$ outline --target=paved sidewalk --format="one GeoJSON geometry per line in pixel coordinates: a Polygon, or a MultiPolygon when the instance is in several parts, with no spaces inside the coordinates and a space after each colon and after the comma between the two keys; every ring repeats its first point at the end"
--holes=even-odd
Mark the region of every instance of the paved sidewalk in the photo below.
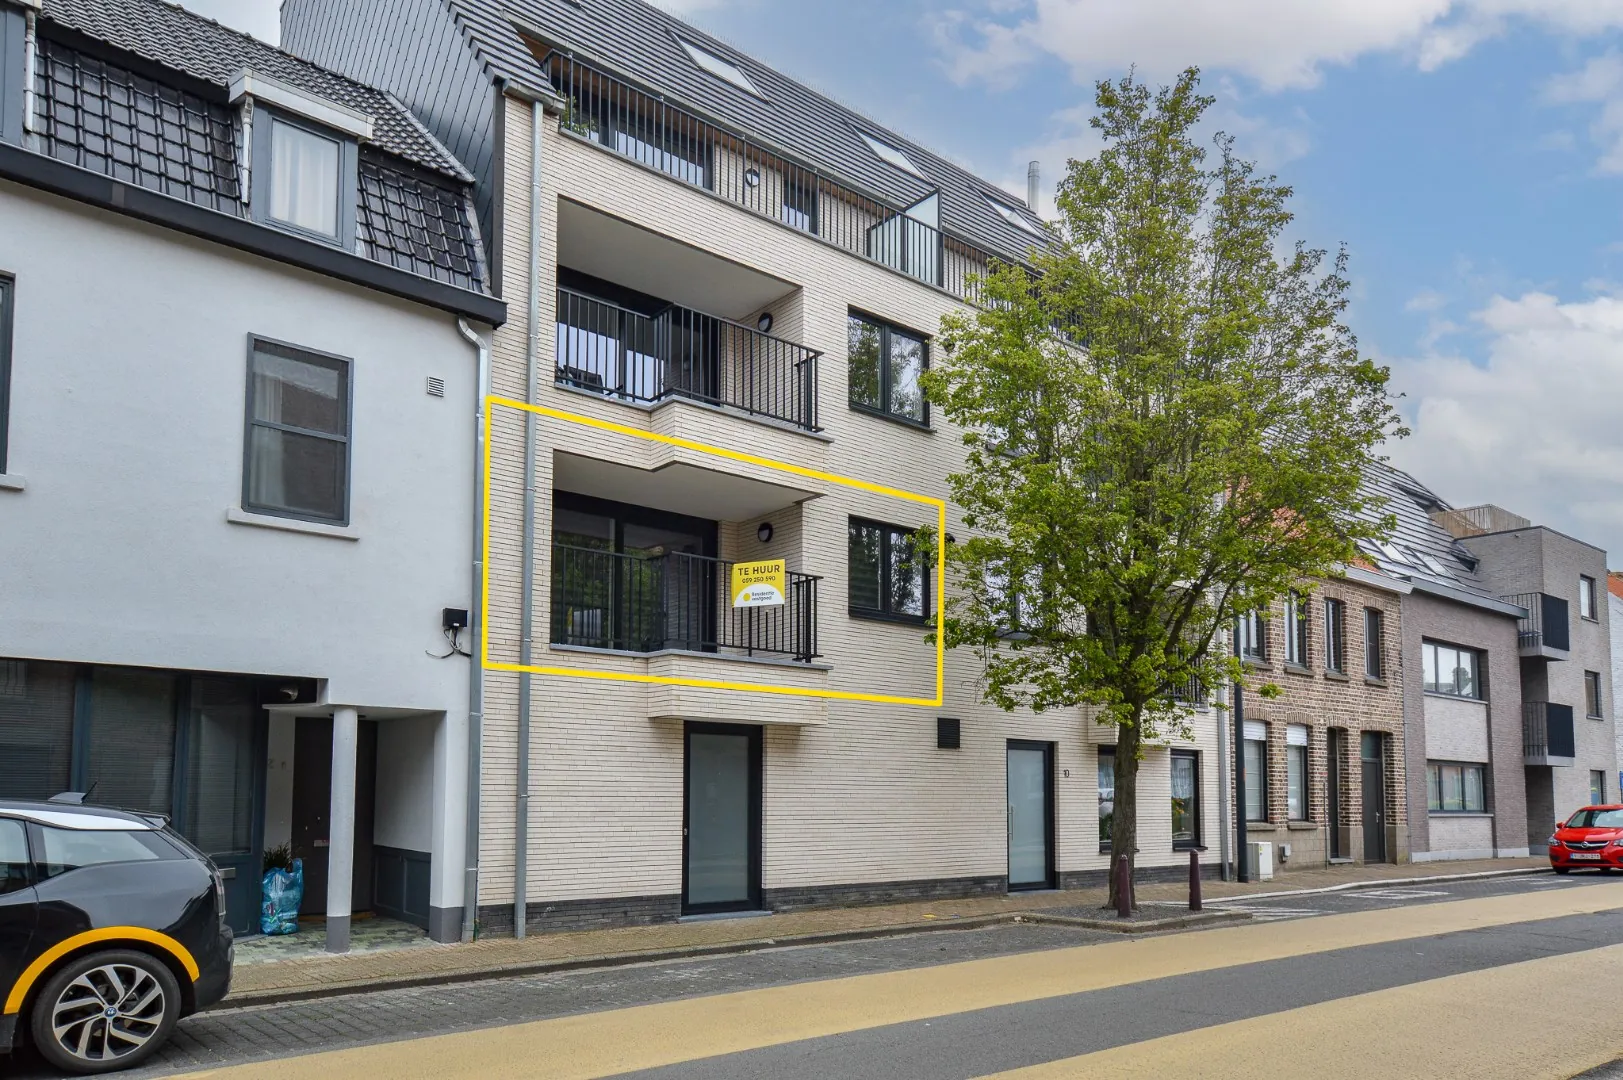
{"type": "MultiPolygon", "coordinates": [[[[493,937],[466,944],[420,946],[340,956],[317,956],[237,965],[232,992],[220,1008],[390,987],[460,981],[480,977],[718,953],[1011,921],[1016,915],[1060,909],[1099,908],[1101,917],[1108,918],[1103,887],[989,897],[779,913],[770,916],[540,934],[525,938],[493,937]]],[[[1202,882],[1207,901],[1306,890],[1352,888],[1412,879],[1447,878],[1548,870],[1548,860],[1541,857],[1441,863],[1338,867],[1296,871],[1246,885],[1214,881],[1202,882]]],[[[1155,908],[1187,900],[1186,883],[1141,884],[1138,898],[1155,908]]],[[[1176,916],[1177,908],[1165,907],[1166,916],[1176,916]]]]}

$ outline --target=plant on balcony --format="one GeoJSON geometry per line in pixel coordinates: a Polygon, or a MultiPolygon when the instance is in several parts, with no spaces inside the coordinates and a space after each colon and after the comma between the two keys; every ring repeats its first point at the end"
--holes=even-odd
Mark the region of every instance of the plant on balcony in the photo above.
{"type": "Polygon", "coordinates": [[[1360,472],[1385,439],[1405,435],[1387,393],[1388,371],[1362,356],[1343,318],[1349,286],[1345,254],[1282,244],[1291,190],[1234,155],[1232,141],[1219,135],[1211,162],[1192,133],[1209,104],[1193,68],[1155,92],[1132,78],[1097,84],[1095,125],[1104,143],[1095,158],[1073,162],[1059,190],[1054,245],[1034,257],[1036,275],[1021,267],[996,267],[983,282],[983,307],[944,319],[942,348],[924,382],[929,398],[965,433],[967,460],[950,485],[971,534],[947,549],[958,589],[945,629],[949,645],[981,650],[986,699],[1005,709],[1083,708],[1117,733],[1110,849],[1131,859],[1137,848],[1137,779],[1144,748],[1188,724],[1187,686],[1252,677],[1220,646],[1220,633],[1244,613],[1262,609],[1300,582],[1354,561],[1358,540],[1382,537],[1392,523],[1361,489],[1360,472]]]}

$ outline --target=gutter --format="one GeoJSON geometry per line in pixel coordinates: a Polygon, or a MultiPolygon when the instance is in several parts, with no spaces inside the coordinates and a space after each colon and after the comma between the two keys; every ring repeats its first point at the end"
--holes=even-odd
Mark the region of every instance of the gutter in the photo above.
{"type": "Polygon", "coordinates": [[[1413,592],[1435,596],[1487,610],[1519,619],[1526,618],[1528,614],[1527,610],[1517,605],[1421,578],[1410,578],[1413,592]]]}
{"type": "Polygon", "coordinates": [[[483,607],[483,510],[484,502],[483,467],[487,437],[484,410],[490,387],[490,344],[469,326],[465,319],[458,318],[457,327],[462,336],[475,348],[477,357],[476,396],[474,414],[473,558],[469,623],[470,659],[467,780],[465,799],[464,897],[461,936],[463,941],[473,941],[477,930],[481,772],[483,708],[483,644],[485,613],[483,607]]]}

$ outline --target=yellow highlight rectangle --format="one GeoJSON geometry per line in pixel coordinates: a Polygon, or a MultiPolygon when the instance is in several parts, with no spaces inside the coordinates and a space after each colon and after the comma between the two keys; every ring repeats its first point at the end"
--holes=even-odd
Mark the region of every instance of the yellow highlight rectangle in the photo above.
{"type": "Polygon", "coordinates": [[[487,621],[490,605],[491,483],[492,420],[495,408],[499,406],[704,453],[773,470],[931,506],[937,510],[936,605],[936,673],[934,698],[862,693],[769,684],[599,671],[577,668],[518,664],[490,659],[488,633],[482,634],[480,663],[483,669],[637,683],[674,685],[775,694],[802,697],[939,707],[944,697],[944,635],[938,631],[944,625],[946,505],[945,500],[677,437],[640,429],[581,414],[489,394],[485,400],[485,432],[483,470],[482,592],[480,609],[487,621]]]}

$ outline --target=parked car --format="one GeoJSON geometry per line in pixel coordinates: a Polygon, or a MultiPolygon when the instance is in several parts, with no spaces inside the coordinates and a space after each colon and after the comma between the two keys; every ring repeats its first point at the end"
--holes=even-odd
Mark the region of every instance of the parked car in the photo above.
{"type": "Polygon", "coordinates": [[[1551,866],[1557,874],[1567,874],[1573,869],[1596,868],[1608,873],[1623,865],[1623,805],[1587,806],[1579,810],[1550,837],[1548,844],[1551,866]]]}
{"type": "Polygon", "coordinates": [[[60,796],[48,802],[0,801],[0,1054],[29,1041],[50,1065],[78,1074],[104,1073],[137,1065],[159,1049],[181,1017],[223,998],[230,987],[233,953],[232,933],[225,921],[224,882],[210,860],[167,826],[164,817],[84,805],[76,797],[60,796]]]}

